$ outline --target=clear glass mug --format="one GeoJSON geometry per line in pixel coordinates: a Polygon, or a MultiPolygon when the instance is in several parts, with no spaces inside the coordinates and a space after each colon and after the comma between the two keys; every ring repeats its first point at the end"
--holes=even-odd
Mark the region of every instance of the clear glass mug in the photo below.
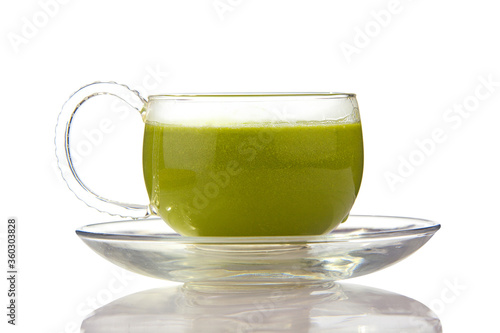
{"type": "Polygon", "coordinates": [[[124,217],[143,218],[157,214],[175,230],[184,236],[260,236],[315,235],[327,233],[347,219],[360,187],[363,168],[363,142],[358,105],[354,94],[336,93],[265,93],[153,95],[144,100],[136,90],[111,82],[97,82],[81,88],[65,103],[59,117],[56,129],[56,153],[62,174],[70,189],[88,205],[104,212],[124,217]],[[142,115],[145,125],[143,148],[143,167],[145,183],[149,197],[149,205],[123,203],[102,197],[95,193],[80,179],[73,166],[69,144],[72,121],[80,106],[91,98],[100,95],[112,95],[124,101],[142,115]]]}

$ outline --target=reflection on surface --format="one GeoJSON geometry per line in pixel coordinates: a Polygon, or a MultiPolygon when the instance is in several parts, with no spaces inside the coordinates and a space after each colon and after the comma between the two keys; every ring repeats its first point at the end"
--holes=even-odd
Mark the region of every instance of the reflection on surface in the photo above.
{"type": "Polygon", "coordinates": [[[121,298],[98,309],[83,321],[81,329],[85,333],[112,332],[170,332],[222,333],[277,332],[309,333],[324,332],[442,332],[440,321],[431,310],[419,302],[404,296],[383,290],[358,285],[339,283],[327,283],[319,285],[300,285],[283,287],[263,286],[240,286],[236,287],[188,285],[147,290],[121,298]]]}

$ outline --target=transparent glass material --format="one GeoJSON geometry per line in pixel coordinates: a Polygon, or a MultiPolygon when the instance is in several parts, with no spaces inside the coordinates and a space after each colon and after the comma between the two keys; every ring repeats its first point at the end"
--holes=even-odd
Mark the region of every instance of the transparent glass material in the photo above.
{"type": "Polygon", "coordinates": [[[97,96],[106,95],[115,97],[121,100],[130,106],[132,110],[142,113],[146,100],[142,98],[138,92],[130,89],[126,86],[112,82],[97,82],[81,88],[77,91],[65,102],[59,115],[55,131],[55,142],[56,156],[61,173],[63,178],[72,192],[81,200],[89,206],[101,211],[114,215],[133,218],[148,217],[150,214],[148,205],[142,204],[125,203],[106,198],[93,191],[78,175],[73,164],[73,160],[70,147],[71,131],[71,126],[81,106],[89,100],[97,96]]]}
{"type": "Polygon", "coordinates": [[[130,271],[152,277],[173,281],[212,285],[244,284],[248,285],[313,283],[346,279],[364,275],[380,270],[405,258],[423,246],[441,226],[428,220],[397,217],[369,216],[354,216],[328,235],[312,236],[266,237],[184,237],[171,232],[164,222],[158,219],[153,219],[103,223],[85,226],[75,232],[91,248],[100,255],[111,262],[130,271]]]}
{"type": "Polygon", "coordinates": [[[360,188],[363,169],[363,142],[358,103],[354,94],[322,92],[294,93],[223,93],[154,95],[144,99],[138,92],[113,82],[98,82],[83,87],[70,97],[63,107],[56,128],[56,154],[63,177],[72,191],[89,206],[112,215],[134,218],[144,218],[154,215],[159,216],[177,232],[185,236],[271,236],[325,234],[347,219],[360,188]],[[89,100],[99,95],[108,95],[122,100],[141,115],[145,125],[143,145],[143,167],[145,184],[149,197],[148,204],[125,203],[104,197],[90,188],[74,169],[70,143],[72,126],[81,106],[89,100]]]}
{"type": "Polygon", "coordinates": [[[189,285],[147,290],[118,299],[96,310],[85,319],[80,327],[82,332],[100,333],[127,332],[171,333],[272,332],[315,333],[347,332],[394,333],[442,333],[440,319],[428,308],[416,300],[388,291],[352,284],[330,282],[316,285],[303,285],[277,288],[266,286],[243,288],[221,288],[202,289],[189,285]]]}

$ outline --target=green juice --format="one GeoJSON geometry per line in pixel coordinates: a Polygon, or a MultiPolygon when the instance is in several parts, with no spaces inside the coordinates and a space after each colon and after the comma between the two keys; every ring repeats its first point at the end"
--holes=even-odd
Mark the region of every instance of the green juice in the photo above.
{"type": "Polygon", "coordinates": [[[145,129],[143,153],[143,165],[145,182],[153,210],[175,230],[184,236],[263,236],[314,235],[326,233],[346,219],[359,191],[363,168],[363,148],[361,123],[338,124],[334,122],[320,121],[276,124],[245,124],[218,126],[188,126],[147,123],[145,129]]]}

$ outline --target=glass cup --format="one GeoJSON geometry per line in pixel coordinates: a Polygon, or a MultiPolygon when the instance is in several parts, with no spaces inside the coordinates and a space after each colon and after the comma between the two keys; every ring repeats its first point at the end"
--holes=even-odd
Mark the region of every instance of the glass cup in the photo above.
{"type": "Polygon", "coordinates": [[[266,236],[317,235],[327,233],[347,219],[360,187],[363,168],[363,141],[358,105],[354,94],[336,93],[252,93],[230,94],[176,94],[149,96],[147,100],[125,86],[110,82],[97,82],[81,88],[65,103],[59,117],[56,129],[56,154],[63,177],[72,191],[90,206],[113,215],[136,218],[158,215],[176,231],[185,236],[266,236]],[[121,99],[141,114],[145,124],[143,147],[143,171],[150,204],[146,205],[124,203],[105,198],[92,191],[79,177],[73,166],[69,141],[73,117],[83,103],[98,95],[110,95],[121,99]]]}

